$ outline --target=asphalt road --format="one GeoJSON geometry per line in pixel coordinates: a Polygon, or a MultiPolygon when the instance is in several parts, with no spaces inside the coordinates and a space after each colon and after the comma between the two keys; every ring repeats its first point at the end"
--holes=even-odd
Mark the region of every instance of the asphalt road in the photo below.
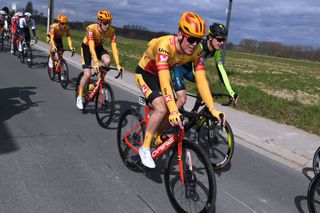
{"type": "MultiPolygon", "coordinates": [[[[6,48],[6,52],[0,52],[0,196],[0,213],[23,212],[133,212],[174,212],[166,194],[161,168],[149,176],[128,170],[121,162],[116,145],[116,128],[119,116],[126,108],[136,106],[137,96],[112,84],[116,99],[116,109],[115,117],[109,129],[103,129],[98,125],[93,110],[85,114],[76,109],[74,94],[74,84],[70,85],[67,90],[62,89],[59,83],[49,80],[45,66],[47,53],[34,50],[34,59],[35,65],[30,70],[26,65],[19,62],[18,58],[10,54],[6,48]]],[[[237,213],[250,213],[255,212],[282,213],[307,212],[306,193],[310,179],[304,173],[283,165],[242,146],[237,143],[232,163],[227,169],[216,173],[218,190],[217,191],[216,212],[237,213]]],[[[75,80],[80,70],[70,65],[70,79],[75,80]]]]}

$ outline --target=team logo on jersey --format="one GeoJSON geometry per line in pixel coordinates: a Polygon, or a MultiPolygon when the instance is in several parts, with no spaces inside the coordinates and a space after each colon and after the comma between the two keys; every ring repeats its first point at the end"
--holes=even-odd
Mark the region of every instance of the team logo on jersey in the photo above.
{"type": "Polygon", "coordinates": [[[205,59],[202,55],[199,60],[199,64],[204,64],[205,59]]]}
{"type": "Polygon", "coordinates": [[[149,89],[146,85],[143,85],[141,88],[141,90],[144,95],[145,97],[149,89]]]}
{"type": "Polygon", "coordinates": [[[165,96],[165,102],[167,103],[172,100],[172,97],[170,95],[166,95],[168,96],[165,96]]]}
{"type": "Polygon", "coordinates": [[[158,54],[158,61],[161,62],[167,62],[169,58],[169,56],[165,54],[158,54]]]}
{"type": "Polygon", "coordinates": [[[169,54],[168,51],[164,50],[166,49],[160,48],[159,47],[159,52],[163,52],[164,53],[169,54]]]}

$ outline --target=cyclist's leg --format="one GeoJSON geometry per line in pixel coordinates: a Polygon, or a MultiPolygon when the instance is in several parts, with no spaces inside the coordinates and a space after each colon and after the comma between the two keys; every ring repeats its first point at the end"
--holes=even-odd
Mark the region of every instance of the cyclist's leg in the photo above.
{"type": "Polygon", "coordinates": [[[136,82],[138,86],[141,90],[144,95],[151,103],[153,107],[153,112],[150,116],[147,126],[143,145],[139,150],[140,157],[144,165],[150,168],[155,168],[154,162],[151,156],[150,149],[153,136],[157,130],[160,124],[165,117],[167,113],[167,109],[163,98],[161,92],[159,81],[158,77],[144,71],[139,67],[137,67],[135,77],[136,82]]]}
{"type": "Polygon", "coordinates": [[[100,58],[101,58],[101,60],[105,66],[109,67],[110,65],[110,57],[108,51],[106,50],[101,46],[102,47],[97,47],[96,49],[97,57],[100,58]]]}
{"type": "Polygon", "coordinates": [[[24,33],[25,37],[25,41],[27,45],[28,48],[30,48],[30,42],[31,38],[30,31],[29,30],[25,30],[25,35],[24,33]]]}
{"type": "Polygon", "coordinates": [[[84,74],[80,81],[79,88],[75,88],[79,90],[79,91],[76,104],[79,109],[83,109],[83,103],[82,96],[83,98],[83,93],[85,86],[89,80],[91,75],[91,68],[90,70],[91,64],[91,56],[90,51],[88,46],[83,43],[82,44],[81,50],[82,62],[82,66],[84,74]]]}

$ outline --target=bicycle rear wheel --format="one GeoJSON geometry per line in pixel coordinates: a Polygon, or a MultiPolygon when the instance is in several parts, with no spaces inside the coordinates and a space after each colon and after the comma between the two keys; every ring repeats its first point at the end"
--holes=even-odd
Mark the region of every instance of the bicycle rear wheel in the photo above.
{"type": "Polygon", "coordinates": [[[125,166],[131,170],[137,170],[136,162],[140,159],[138,153],[133,150],[130,146],[126,144],[126,140],[133,146],[134,146],[137,151],[141,145],[145,136],[145,123],[143,122],[139,125],[138,125],[143,119],[140,113],[133,109],[129,109],[122,114],[119,120],[117,131],[117,141],[119,153],[122,160],[125,166]]]}
{"type": "Polygon", "coordinates": [[[30,47],[29,47],[26,54],[27,58],[26,56],[27,60],[27,65],[30,69],[32,66],[33,62],[32,51],[30,47]]]}
{"type": "Polygon", "coordinates": [[[48,56],[47,63],[47,69],[50,80],[54,81],[53,80],[55,79],[55,73],[56,75],[55,70],[54,64],[52,68],[50,68],[49,64],[50,56],[48,56]]]}
{"type": "Polygon", "coordinates": [[[317,174],[311,181],[308,188],[308,192],[307,197],[309,212],[312,213],[319,213],[320,211],[320,174],[317,174]]]}
{"type": "Polygon", "coordinates": [[[67,88],[69,81],[69,71],[68,66],[65,60],[62,60],[61,63],[60,70],[61,68],[61,73],[60,78],[61,82],[61,86],[65,89],[67,88]]]}
{"type": "Polygon", "coordinates": [[[106,129],[111,122],[113,117],[114,111],[114,95],[113,91],[111,87],[108,83],[104,82],[102,86],[102,90],[99,90],[96,96],[95,101],[95,111],[97,120],[100,126],[106,129]]]}
{"type": "Polygon", "coordinates": [[[25,44],[22,44],[22,52],[19,51],[19,54],[20,62],[23,63],[25,62],[25,49],[24,51],[25,47],[25,44]]]}
{"type": "Polygon", "coordinates": [[[313,170],[315,175],[319,173],[320,171],[320,146],[315,153],[313,159],[313,170]]]}
{"type": "Polygon", "coordinates": [[[210,118],[201,118],[203,119],[201,124],[197,131],[198,133],[198,143],[203,149],[207,155],[214,169],[219,169],[224,167],[230,162],[233,155],[234,149],[234,136],[231,128],[228,121],[223,129],[221,125],[217,124],[213,118],[209,117],[210,118]]]}
{"type": "MultiPolygon", "coordinates": [[[[78,76],[76,83],[75,92],[75,98],[77,101],[77,97],[79,96],[79,90],[80,82],[84,74],[82,71],[78,76]]],[[[82,111],[83,113],[88,103],[88,101],[85,97],[87,96],[88,90],[88,85],[87,85],[83,92],[83,107],[82,111]]]]}
{"type": "Polygon", "coordinates": [[[164,173],[166,190],[171,203],[177,212],[213,212],[215,207],[216,193],[216,182],[213,169],[207,157],[200,147],[196,143],[192,143],[186,140],[184,140],[182,144],[183,153],[181,159],[183,163],[184,184],[181,184],[180,179],[179,158],[177,152],[177,146],[174,148],[172,153],[169,158],[167,166],[164,173]]]}

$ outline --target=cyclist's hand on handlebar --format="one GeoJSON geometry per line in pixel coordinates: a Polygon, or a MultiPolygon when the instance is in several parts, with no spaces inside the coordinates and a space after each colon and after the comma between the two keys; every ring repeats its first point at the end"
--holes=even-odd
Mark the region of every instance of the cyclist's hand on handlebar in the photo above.
{"type": "Polygon", "coordinates": [[[37,37],[34,37],[35,42],[36,44],[38,40],[37,37]]]}
{"type": "Polygon", "coordinates": [[[216,108],[212,108],[211,110],[210,108],[210,111],[213,117],[215,117],[218,121],[220,123],[224,126],[225,126],[225,115],[224,113],[220,111],[215,109],[216,108]]]}
{"type": "Polygon", "coordinates": [[[99,71],[99,62],[94,62],[94,66],[91,68],[93,68],[93,72],[96,73],[100,72],[99,71]]]}
{"type": "Polygon", "coordinates": [[[57,48],[54,44],[52,47],[52,50],[55,52],[57,52],[57,48]]]}
{"type": "Polygon", "coordinates": [[[73,47],[70,48],[70,49],[73,54],[75,52],[75,48],[73,47]]]}
{"type": "Polygon", "coordinates": [[[180,112],[174,111],[170,113],[169,117],[169,121],[172,126],[180,126],[178,127],[183,128],[183,124],[181,120],[181,114],[179,113],[180,112]]]}
{"type": "Polygon", "coordinates": [[[119,64],[117,65],[116,66],[116,67],[119,72],[123,72],[124,70],[123,66],[122,68],[119,64]]]}

